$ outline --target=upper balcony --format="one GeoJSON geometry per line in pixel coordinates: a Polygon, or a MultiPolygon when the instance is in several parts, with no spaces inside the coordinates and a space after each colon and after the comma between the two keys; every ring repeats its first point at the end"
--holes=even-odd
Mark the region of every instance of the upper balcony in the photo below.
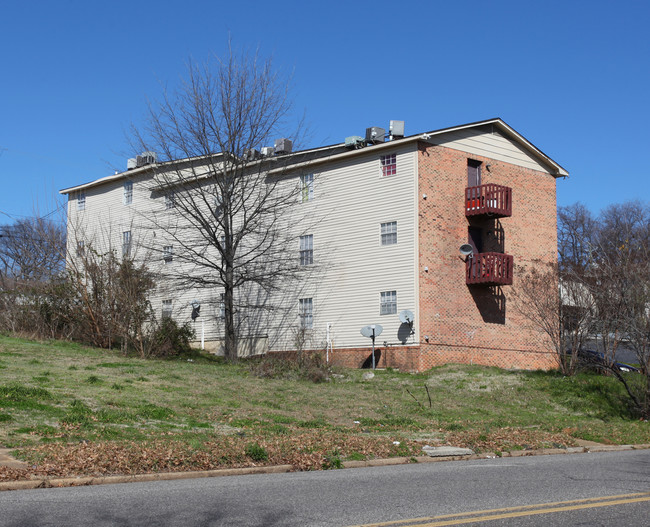
{"type": "Polygon", "coordinates": [[[512,214],[512,188],[494,184],[486,184],[466,188],[465,204],[467,217],[473,216],[488,215],[492,217],[510,217],[512,214]]]}
{"type": "Polygon", "coordinates": [[[501,253],[487,252],[489,253],[478,253],[467,259],[466,264],[466,285],[486,285],[490,286],[511,285],[513,281],[513,256],[501,253]]]}

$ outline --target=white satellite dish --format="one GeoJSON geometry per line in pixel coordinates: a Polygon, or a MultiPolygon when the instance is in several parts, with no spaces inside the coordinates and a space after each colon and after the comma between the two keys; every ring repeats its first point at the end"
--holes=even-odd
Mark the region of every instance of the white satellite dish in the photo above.
{"type": "Polygon", "coordinates": [[[399,318],[400,322],[408,324],[412,324],[414,320],[414,316],[413,312],[407,309],[400,311],[399,318]]]}
{"type": "Polygon", "coordinates": [[[459,250],[462,256],[472,258],[474,253],[473,247],[469,244],[464,244],[460,246],[459,250]]]}
{"type": "Polygon", "coordinates": [[[364,336],[368,338],[373,338],[378,336],[382,333],[383,329],[382,325],[376,324],[372,324],[374,325],[369,325],[362,327],[360,332],[364,336]]]}

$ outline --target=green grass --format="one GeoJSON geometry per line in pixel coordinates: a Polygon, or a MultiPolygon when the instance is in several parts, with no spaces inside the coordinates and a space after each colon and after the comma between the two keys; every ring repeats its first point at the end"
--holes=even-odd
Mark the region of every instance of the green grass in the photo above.
{"type": "MultiPolygon", "coordinates": [[[[171,435],[189,445],[199,445],[216,435],[235,434],[249,438],[252,445],[262,446],[264,439],[275,440],[310,431],[316,434],[388,438],[392,441],[443,439],[449,434],[469,434],[480,442],[502,429],[532,430],[609,443],[650,443],[650,425],[632,417],[623,389],[615,379],[586,373],[568,379],[554,372],[515,372],[477,366],[448,365],[417,374],[378,370],[372,381],[362,381],[360,370],[342,370],[343,377],[317,384],[305,381],[253,377],[246,362],[232,364],[194,352],[192,360],[144,360],[122,355],[117,351],[101,350],[63,342],[37,342],[0,336],[0,446],[25,447],[45,442],[130,441],[165,439],[171,435]]],[[[338,452],[328,452],[327,468],[336,468],[340,463],[338,452]]],[[[411,455],[403,444],[395,448],[394,455],[411,455]]],[[[348,454],[347,459],[367,459],[363,453],[348,454]]],[[[252,447],[250,457],[263,454],[252,447]]],[[[526,448],[523,442],[512,448],[526,448]]]]}

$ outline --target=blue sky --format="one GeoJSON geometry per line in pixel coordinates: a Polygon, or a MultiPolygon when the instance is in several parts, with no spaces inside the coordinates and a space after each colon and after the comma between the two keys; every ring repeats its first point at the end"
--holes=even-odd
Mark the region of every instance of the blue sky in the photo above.
{"type": "Polygon", "coordinates": [[[255,49],[272,56],[278,69],[293,75],[296,114],[305,114],[311,130],[309,147],[340,142],[348,135],[362,135],[367,126],[387,126],[390,119],[405,120],[407,135],[499,116],[569,171],[571,178],[558,181],[558,205],[580,201],[596,211],[609,204],[638,198],[650,200],[650,174],[648,168],[650,105],[650,1],[563,1],[527,2],[517,1],[339,2],[175,1],[11,1],[4,2],[0,20],[1,76],[0,95],[0,224],[38,211],[42,215],[57,207],[57,190],[124,170],[129,154],[124,133],[132,121],[136,126],[144,113],[146,97],[159,97],[162,83],[172,88],[184,74],[187,57],[203,62],[211,51],[223,52],[230,33],[235,46],[255,49]]]}

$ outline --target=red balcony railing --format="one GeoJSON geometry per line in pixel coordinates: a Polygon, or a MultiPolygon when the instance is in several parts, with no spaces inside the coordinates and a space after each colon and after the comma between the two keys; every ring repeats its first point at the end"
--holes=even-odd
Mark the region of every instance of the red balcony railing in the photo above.
{"type": "Polygon", "coordinates": [[[512,215],[512,188],[494,184],[486,184],[466,188],[465,204],[466,208],[466,216],[489,215],[496,217],[508,217],[512,215]]]}
{"type": "Polygon", "coordinates": [[[466,264],[466,284],[469,285],[479,284],[484,285],[511,285],[513,280],[513,255],[491,252],[474,254],[472,258],[468,258],[466,264]]]}

